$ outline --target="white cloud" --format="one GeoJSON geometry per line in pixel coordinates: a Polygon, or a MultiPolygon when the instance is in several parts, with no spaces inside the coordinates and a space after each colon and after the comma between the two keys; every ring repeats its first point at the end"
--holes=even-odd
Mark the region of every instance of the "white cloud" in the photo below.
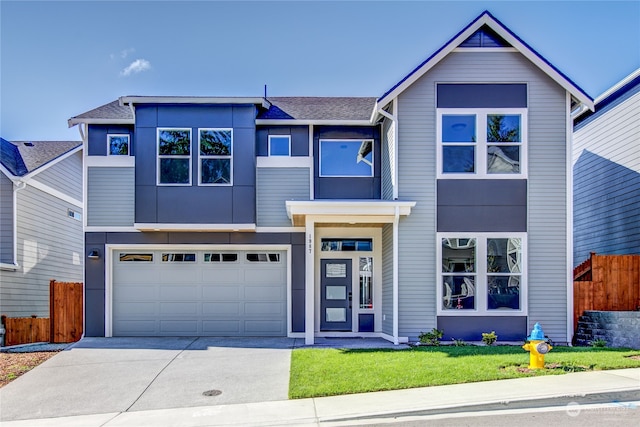
{"type": "Polygon", "coordinates": [[[150,69],[151,67],[150,62],[144,59],[137,59],[119,73],[123,76],[128,76],[132,74],[136,74],[150,69]]]}

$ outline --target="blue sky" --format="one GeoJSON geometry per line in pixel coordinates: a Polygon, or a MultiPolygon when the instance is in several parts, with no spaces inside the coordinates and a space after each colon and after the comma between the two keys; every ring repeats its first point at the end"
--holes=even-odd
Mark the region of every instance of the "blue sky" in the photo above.
{"type": "Polygon", "coordinates": [[[380,96],[483,11],[489,11],[594,98],[640,66],[640,0],[616,1],[361,1],[339,2],[317,1],[240,1],[232,2],[210,1],[12,1],[0,0],[0,136],[10,140],[79,140],[77,129],[67,129],[67,119],[125,95],[261,96],[267,83],[270,96],[380,96]]]}

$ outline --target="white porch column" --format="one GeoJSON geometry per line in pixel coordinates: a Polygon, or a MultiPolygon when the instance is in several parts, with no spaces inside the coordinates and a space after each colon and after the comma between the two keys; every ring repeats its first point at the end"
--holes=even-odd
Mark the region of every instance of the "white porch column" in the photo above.
{"type": "Polygon", "coordinates": [[[395,214],[393,222],[393,274],[392,293],[393,315],[393,341],[395,345],[399,345],[399,318],[398,320],[399,312],[399,276],[398,278],[399,270],[398,262],[399,258],[398,253],[399,240],[398,236],[399,212],[399,207],[396,206],[395,210],[395,214]]]}
{"type": "Polygon", "coordinates": [[[315,260],[315,224],[314,219],[307,215],[305,221],[305,242],[306,246],[305,251],[305,345],[314,345],[314,336],[315,302],[314,298],[315,294],[315,276],[314,272],[315,260]]]}

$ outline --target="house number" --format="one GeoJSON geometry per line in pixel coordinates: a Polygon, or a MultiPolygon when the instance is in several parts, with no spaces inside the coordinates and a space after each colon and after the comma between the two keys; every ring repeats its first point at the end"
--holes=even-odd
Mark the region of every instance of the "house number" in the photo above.
{"type": "Polygon", "coordinates": [[[313,244],[313,239],[311,234],[308,234],[308,253],[311,254],[312,254],[313,244]]]}

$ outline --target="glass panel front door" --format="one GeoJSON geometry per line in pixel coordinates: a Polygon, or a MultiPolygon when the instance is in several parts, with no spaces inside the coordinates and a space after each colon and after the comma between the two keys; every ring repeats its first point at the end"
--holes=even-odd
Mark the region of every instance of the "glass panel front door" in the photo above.
{"type": "Polygon", "coordinates": [[[352,331],[352,261],[349,259],[321,259],[321,322],[320,327],[322,331],[352,331]]]}

